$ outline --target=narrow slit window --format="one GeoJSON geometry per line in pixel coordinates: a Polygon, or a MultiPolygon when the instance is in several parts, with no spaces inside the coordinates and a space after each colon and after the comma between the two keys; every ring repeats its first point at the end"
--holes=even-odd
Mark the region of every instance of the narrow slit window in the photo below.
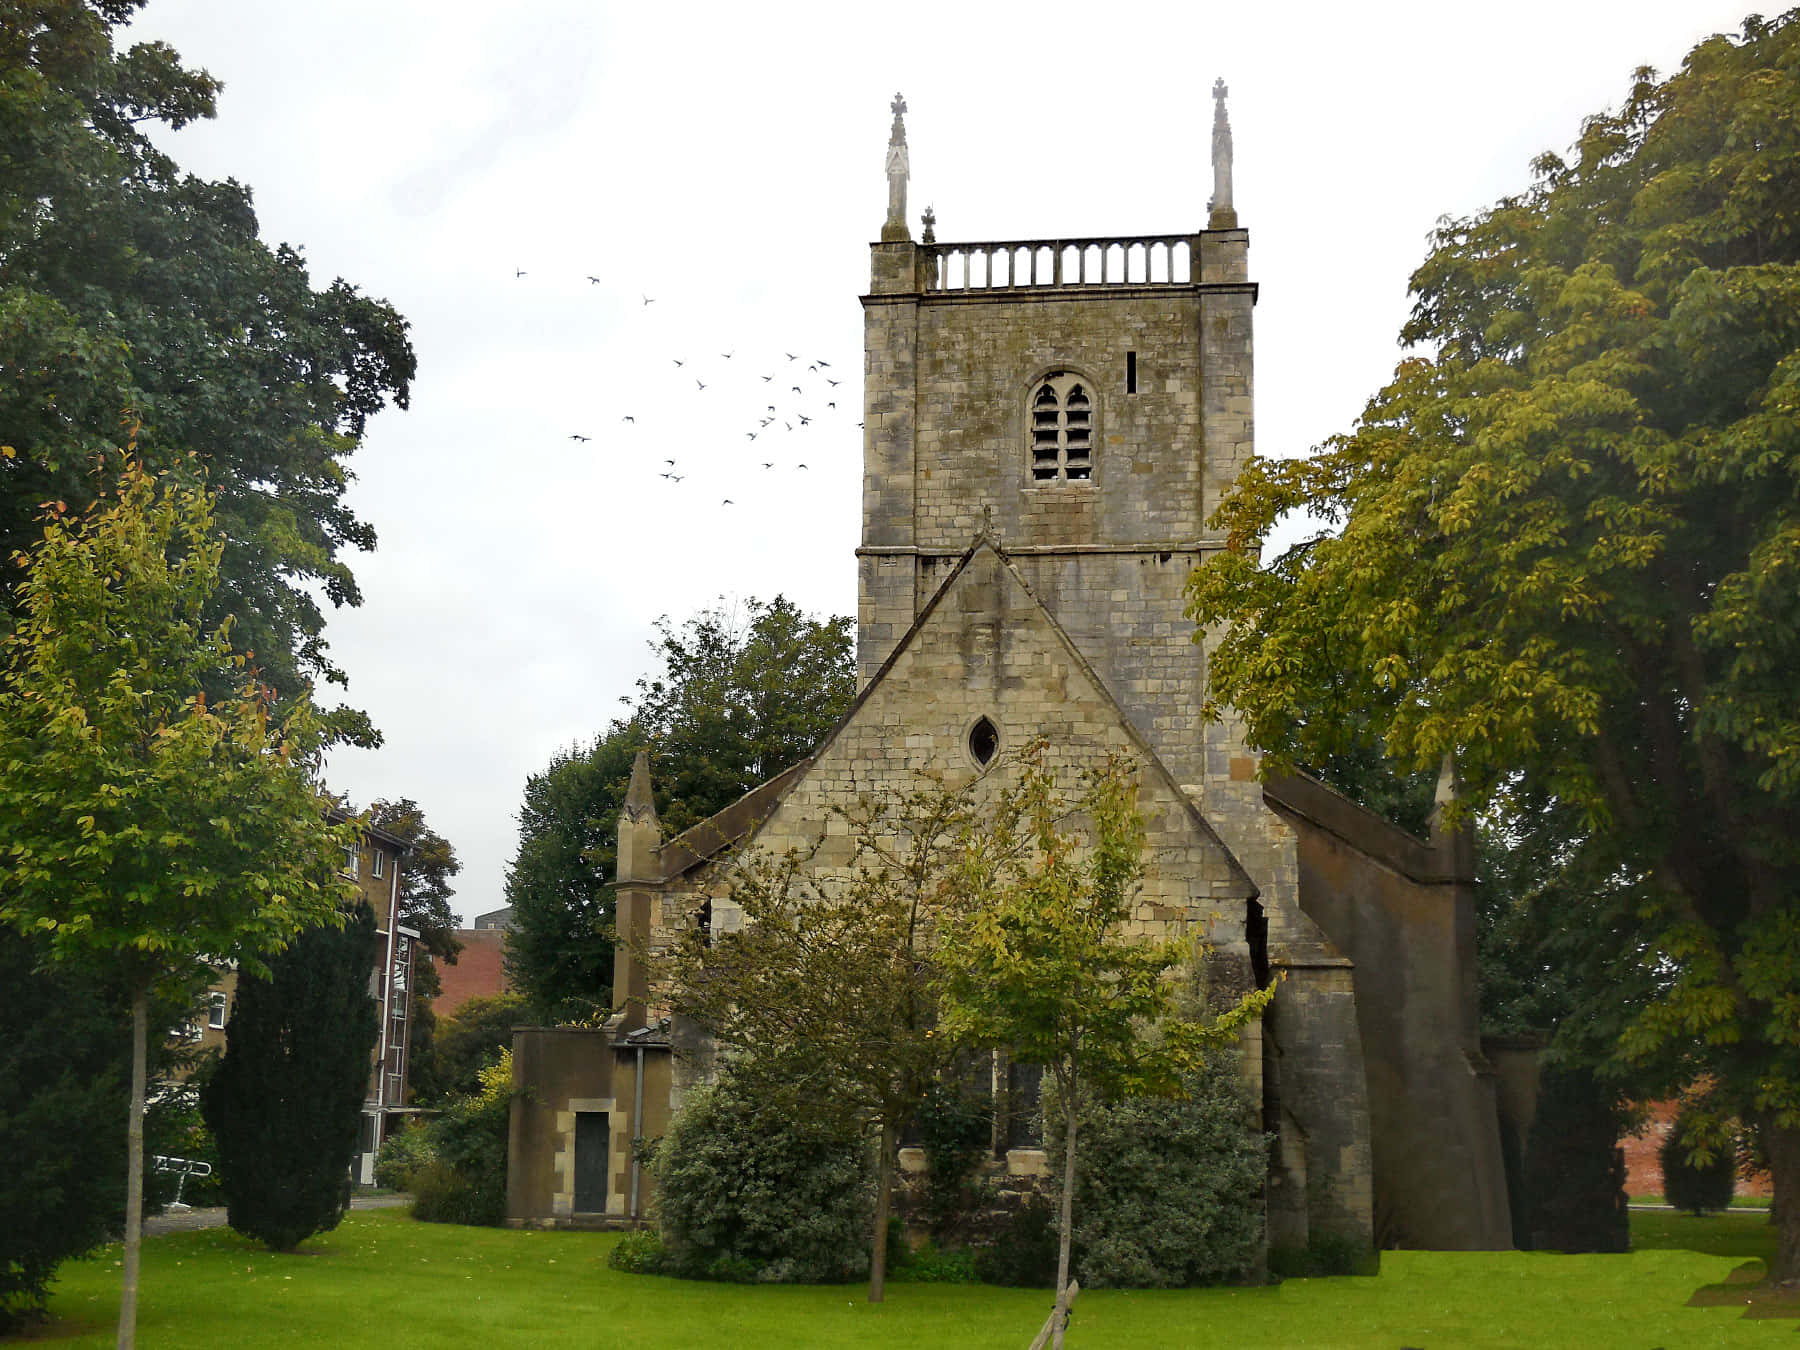
{"type": "MultiPolygon", "coordinates": [[[[1030,403],[1030,468],[1033,482],[1043,484],[1089,481],[1093,475],[1093,449],[1095,438],[1095,408],[1089,389],[1072,372],[1055,372],[1038,383],[1030,403]]],[[[1131,353],[1131,367],[1135,373],[1135,353],[1131,353]]]]}
{"type": "Polygon", "coordinates": [[[1126,393],[1131,394],[1137,393],[1137,357],[1135,351],[1128,351],[1126,355],[1126,393]]]}

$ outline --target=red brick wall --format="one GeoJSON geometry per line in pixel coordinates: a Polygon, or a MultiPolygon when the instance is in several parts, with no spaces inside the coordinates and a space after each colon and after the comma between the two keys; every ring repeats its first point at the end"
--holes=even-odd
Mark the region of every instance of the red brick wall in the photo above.
{"type": "Polygon", "coordinates": [[[503,959],[504,929],[482,929],[478,930],[457,930],[456,937],[464,946],[455,964],[440,963],[437,967],[443,992],[432,1003],[433,1011],[440,1020],[450,1017],[465,1002],[472,997],[497,995],[507,990],[503,959]]]}
{"type": "MultiPolygon", "coordinates": [[[[1643,1131],[1622,1141],[1626,1156],[1627,1174],[1626,1192],[1629,1196],[1660,1195],[1663,1191],[1659,1152],[1679,1109],[1679,1102],[1667,1101],[1650,1104],[1649,1119],[1643,1131]]],[[[1740,1196],[1768,1197],[1771,1193],[1771,1182],[1767,1173],[1747,1174],[1740,1172],[1736,1193],[1740,1196]]]]}

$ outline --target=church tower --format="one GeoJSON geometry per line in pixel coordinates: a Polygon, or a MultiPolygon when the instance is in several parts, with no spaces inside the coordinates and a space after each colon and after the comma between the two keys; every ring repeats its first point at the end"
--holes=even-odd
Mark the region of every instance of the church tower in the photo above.
{"type": "Polygon", "coordinates": [[[1252,315],[1257,289],[1248,277],[1247,240],[1231,203],[1229,130],[1222,82],[1215,86],[1214,193],[1207,229],[1098,238],[939,243],[928,211],[923,239],[913,241],[905,219],[907,159],[902,99],[896,94],[888,158],[889,214],[874,253],[865,311],[865,418],[863,523],[859,562],[859,677],[866,685],[978,532],[985,529],[1016,565],[1179,780],[1199,794],[1210,736],[1198,717],[1203,655],[1183,614],[1182,583],[1201,558],[1224,544],[1204,523],[1252,453],[1252,315]]]}

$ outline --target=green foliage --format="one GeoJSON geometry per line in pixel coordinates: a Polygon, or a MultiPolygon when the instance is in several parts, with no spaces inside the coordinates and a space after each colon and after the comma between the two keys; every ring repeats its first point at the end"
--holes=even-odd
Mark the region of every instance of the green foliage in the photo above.
{"type": "Polygon", "coordinates": [[[1055,1212],[1048,1200],[1034,1194],[998,1228],[991,1244],[976,1251],[976,1271],[982,1282],[994,1285],[1051,1289],[1056,1283],[1059,1243],[1055,1212]]]}
{"type": "Polygon", "coordinates": [[[453,1102],[423,1130],[432,1156],[406,1178],[415,1197],[413,1216],[423,1221],[494,1226],[504,1219],[508,1141],[513,1089],[511,1049],[479,1074],[479,1091],[453,1102]]]}
{"type": "Polygon", "coordinates": [[[1361,1239],[1340,1233],[1321,1231],[1309,1234],[1309,1244],[1303,1247],[1271,1246],[1267,1254],[1267,1264],[1270,1275],[1283,1279],[1308,1279],[1312,1278],[1373,1275],[1377,1273],[1378,1257],[1361,1239]]]}
{"type": "Polygon", "coordinates": [[[373,1172],[375,1185],[397,1191],[411,1191],[413,1174],[437,1158],[428,1126],[414,1125],[403,1128],[386,1139],[378,1149],[373,1172]]]}
{"type": "Polygon", "coordinates": [[[1618,1252],[1628,1249],[1629,1227],[1623,1151],[1618,1145],[1626,1114],[1615,1089],[1599,1080],[1592,1072],[1577,1066],[1544,1070],[1525,1156],[1530,1242],[1533,1249],[1572,1252],[1618,1252]]]}
{"type": "Polygon", "coordinates": [[[462,868],[452,845],[427,824],[423,809],[410,798],[373,801],[366,815],[370,823],[402,839],[410,847],[398,865],[397,898],[400,922],[418,932],[413,965],[413,995],[416,1001],[434,999],[442,989],[435,962],[454,964],[462,946],[455,937],[457,922],[448,902],[456,894],[451,880],[462,868]],[[420,959],[420,948],[434,960],[420,959]]]}
{"type": "MultiPolygon", "coordinates": [[[[1074,1212],[1073,1261],[1083,1287],[1169,1288],[1240,1280],[1256,1267],[1262,1244],[1262,1192],[1267,1164],[1263,1140],[1248,1123],[1252,1116],[1235,1054],[1223,1050],[1208,1056],[1182,1080],[1180,1097],[1090,1101],[1083,1107],[1074,1212]]],[[[1062,1131],[1046,1129],[1053,1172],[1063,1163],[1062,1131]]]]}
{"type": "Polygon", "coordinates": [[[660,1236],[654,1230],[636,1230],[625,1234],[607,1254],[607,1264],[610,1268],[632,1274],[662,1274],[668,1271],[668,1254],[660,1236]]]}
{"type": "Polygon", "coordinates": [[[969,1093],[958,1084],[940,1079],[927,1090],[915,1120],[927,1166],[922,1209],[927,1223],[938,1236],[953,1228],[982,1197],[984,1189],[972,1182],[982,1161],[990,1154],[993,1118],[991,1100],[969,1093]]]}
{"type": "Polygon", "coordinates": [[[1703,1124],[1691,1110],[1683,1110],[1676,1118],[1659,1150],[1664,1200],[1676,1209],[1696,1215],[1728,1209],[1735,1191],[1738,1154],[1736,1147],[1706,1147],[1703,1124]]]}
{"type": "MultiPolygon", "coordinates": [[[[155,145],[146,122],[175,127],[213,116],[219,81],[181,66],[177,53],[159,42],[115,50],[112,37],[143,0],[3,0],[0,4],[0,68],[6,72],[0,119],[6,171],[0,178],[0,402],[0,426],[12,451],[0,459],[0,558],[31,542],[38,503],[61,500],[78,513],[94,500],[123,415],[141,419],[140,455],[151,469],[206,474],[219,494],[223,584],[208,610],[209,624],[235,614],[239,643],[257,653],[266,679],[284,699],[297,697],[311,678],[343,679],[326,656],[319,594],[335,605],[361,601],[342,551],[373,548],[374,532],[347,507],[348,461],[361,442],[367,419],[389,400],[405,407],[415,364],[403,318],[340,280],[315,290],[299,251],[262,243],[247,187],[186,176],[155,145]]],[[[372,741],[366,718],[353,712],[335,718],[337,733],[372,741]]]]}
{"type": "Polygon", "coordinates": [[[439,1023],[434,1032],[429,1068],[416,1093],[420,1100],[432,1102],[478,1092],[481,1073],[511,1049],[513,1027],[530,1021],[530,1007],[524,996],[513,994],[472,997],[458,1007],[455,1014],[439,1023]]]}
{"type": "Polygon", "coordinates": [[[126,1136],[122,1128],[129,1096],[129,1045],[119,1030],[123,1017],[121,1001],[93,979],[51,964],[44,957],[45,940],[0,929],[0,1101],[0,1251],[0,1331],[40,1309],[59,1264],[97,1248],[115,1230],[124,1206],[126,1136]]]}
{"type": "Polygon", "coordinates": [[[976,1253],[967,1247],[941,1248],[928,1237],[914,1249],[908,1250],[905,1259],[893,1266],[895,1277],[903,1282],[939,1284],[979,1284],[976,1253]]]}
{"type": "MultiPolygon", "coordinates": [[[[1468,219],[1444,221],[1411,285],[1416,305],[1402,337],[1414,347],[1351,433],[1331,439],[1313,459],[1251,464],[1215,517],[1231,545],[1190,580],[1191,617],[1223,637],[1208,663],[1212,697],[1235,708],[1271,767],[1327,759],[1354,718],[1370,717],[1402,770],[1427,770],[1453,751],[1477,803],[1505,795],[1520,777],[1543,799],[1569,803],[1655,896],[1646,911],[1628,915],[1629,932],[1671,975],[1618,1039],[1627,1060],[1691,1054],[1768,1134],[1778,1189],[1800,1162],[1800,726],[1800,585],[1800,230],[1800,12],[1703,41],[1666,81],[1638,71],[1620,108],[1586,119],[1570,159],[1542,156],[1531,187],[1468,219]],[[1305,507],[1342,533],[1316,533],[1260,568],[1254,545],[1283,513],[1305,507]]],[[[1785,1229],[1778,1277],[1800,1280],[1800,1214],[1785,1229]]]]}
{"type": "Polygon", "coordinates": [[[234,958],[248,975],[263,971],[262,957],[316,924],[335,922],[354,891],[336,867],[357,826],[331,827],[312,770],[326,734],[305,694],[282,701],[204,617],[218,587],[221,543],[213,531],[212,501],[203,491],[154,477],[127,458],[115,491],[75,519],[52,506],[18,587],[14,627],[0,643],[0,923],[43,938],[48,959],[111,982],[129,996],[133,1073],[129,1112],[121,1343],[133,1340],[140,1252],[145,1063],[152,996],[181,997],[192,990],[209,964],[234,958]]]}
{"type": "Polygon", "coordinates": [[[681,831],[729,805],[762,781],[803,758],[842,715],[854,694],[854,658],[848,617],[813,620],[780,595],[768,603],[750,599],[740,611],[706,610],[678,628],[662,619],[654,649],[662,673],[639,680],[635,707],[589,744],[559,752],[543,771],[529,778],[520,815],[520,847],[506,879],[506,897],[515,914],[506,949],[509,977],[545,1021],[580,1020],[611,1010],[616,828],[636,752],[647,745],[654,750],[655,801],[666,835],[681,831]]]}
{"type": "Polygon", "coordinates": [[[640,738],[634,729],[616,730],[585,748],[559,752],[546,769],[528,778],[519,817],[520,844],[505,880],[505,897],[513,912],[504,952],[510,986],[529,1000],[536,1021],[579,1021],[612,1010],[615,832],[640,738]]]}
{"type": "Polygon", "coordinates": [[[715,1085],[688,1094],[652,1159],[657,1186],[656,1214],[669,1255],[669,1272],[688,1278],[753,1279],[764,1282],[831,1283],[858,1280],[869,1270],[870,1182],[866,1141],[827,1118],[797,1113],[764,1100],[756,1089],[756,1077],[727,1068],[715,1085]]]}
{"type": "Polygon", "coordinates": [[[1183,1093],[1183,1076],[1200,1070],[1206,1046],[1228,1041],[1266,1006],[1272,990],[1253,992],[1217,1015],[1181,1016],[1183,991],[1167,974],[1194,959],[1193,938],[1154,943],[1125,937],[1142,874],[1145,832],[1132,765],[1117,757],[1085,775],[1079,796],[1065,798],[1045,764],[1042,741],[1024,748],[1012,779],[1001,788],[992,813],[964,831],[959,881],[968,916],[941,951],[946,977],[945,1031],[972,1044],[1004,1045],[1020,1060],[1049,1068],[1067,1113],[1057,1289],[1066,1288],[1070,1266],[1078,1123],[1088,1101],[1183,1093]]]}
{"type": "Polygon", "coordinates": [[[779,594],[773,601],[746,600],[740,608],[704,610],[677,628],[663,617],[653,647],[663,674],[640,679],[632,723],[655,750],[656,806],[667,830],[676,833],[716,813],[758,784],[804,758],[847,709],[856,689],[852,622],[846,615],[814,620],[779,594]]]}
{"type": "Polygon", "coordinates": [[[381,951],[372,910],[360,903],[341,927],[321,927],[305,933],[271,961],[267,978],[240,975],[223,1058],[201,1095],[206,1122],[217,1141],[229,1222],[236,1231],[285,1252],[312,1235],[335,1227],[350,1207],[350,1175],[379,1027],[379,1009],[369,993],[370,972],[376,968],[381,951]]]}

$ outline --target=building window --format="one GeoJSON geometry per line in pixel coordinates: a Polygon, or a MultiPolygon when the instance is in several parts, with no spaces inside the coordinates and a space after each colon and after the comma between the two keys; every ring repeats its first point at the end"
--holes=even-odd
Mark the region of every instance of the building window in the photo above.
{"type": "Polygon", "coordinates": [[[226,1026],[227,1005],[227,999],[225,994],[221,992],[213,992],[210,997],[207,1026],[212,1029],[220,1030],[226,1026]]]}
{"type": "Polygon", "coordinates": [[[1090,481],[1093,473],[1094,413],[1092,398],[1086,383],[1072,372],[1054,372],[1037,383],[1030,404],[1031,472],[1034,483],[1043,484],[1090,481]]]}
{"type": "Polygon", "coordinates": [[[384,852],[378,847],[371,849],[371,875],[378,880],[384,876],[384,852]]]}
{"type": "Polygon", "coordinates": [[[346,846],[342,871],[344,875],[354,878],[358,875],[359,867],[358,849],[354,846],[346,846]]]}
{"type": "Polygon", "coordinates": [[[985,769],[994,759],[999,747],[999,732],[994,723],[984,715],[975,722],[968,733],[967,744],[969,752],[978,767],[985,769]]]}

